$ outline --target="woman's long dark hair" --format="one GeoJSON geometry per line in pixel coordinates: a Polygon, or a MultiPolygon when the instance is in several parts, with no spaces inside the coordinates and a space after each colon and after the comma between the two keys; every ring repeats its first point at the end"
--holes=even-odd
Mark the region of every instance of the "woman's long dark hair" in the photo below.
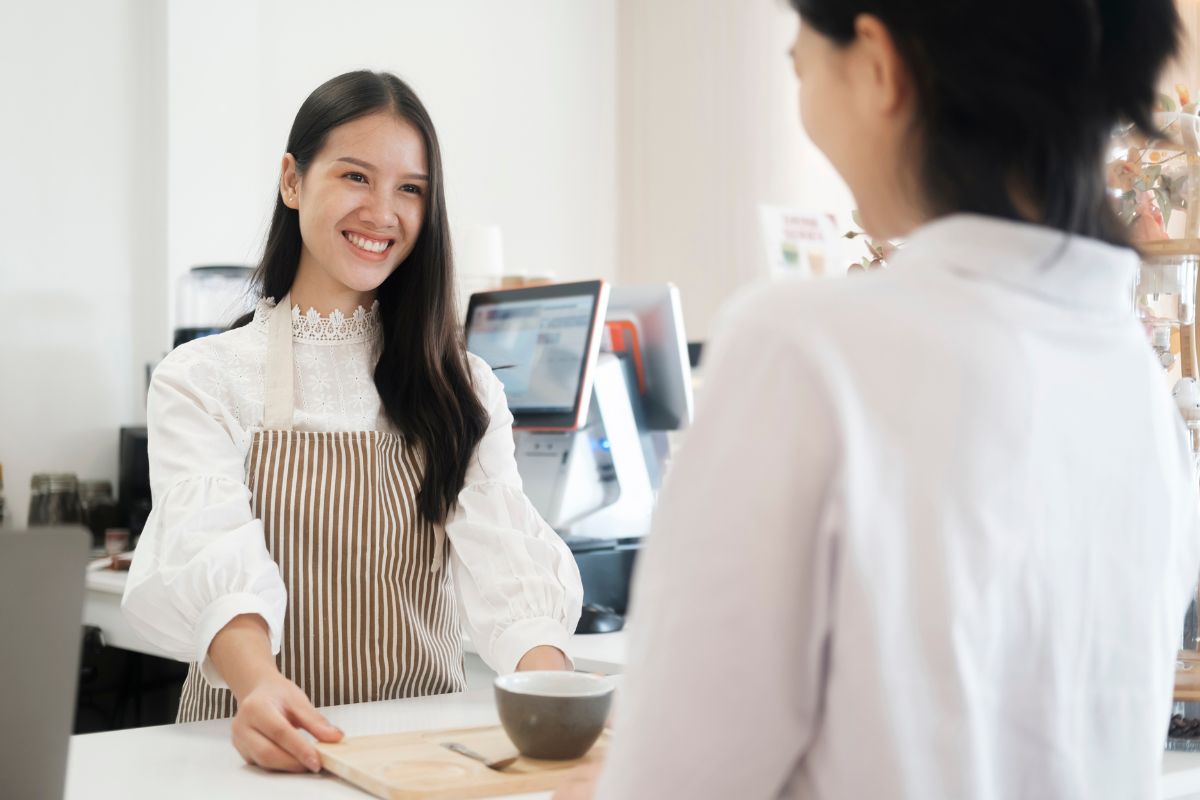
{"type": "MultiPolygon", "coordinates": [[[[410,255],[378,288],[383,346],[373,375],[387,417],[421,454],[425,473],[417,499],[420,514],[433,523],[442,523],[457,501],[469,462],[488,425],[488,414],[475,394],[454,297],[453,261],[444,194],[442,165],[437,135],[426,109],[409,86],[392,74],[357,71],[335,77],[314,90],[299,108],[288,138],[287,150],[296,160],[297,173],[303,175],[333,129],[352,120],[380,111],[392,113],[413,125],[422,135],[428,162],[429,184],[424,224],[410,255]]],[[[277,194],[264,252],[253,281],[262,296],[280,300],[290,291],[298,269],[302,243],[298,212],[286,206],[277,194]]],[[[233,326],[245,325],[253,315],[246,315],[233,326]]]]}
{"type": "Polygon", "coordinates": [[[1158,74],[1179,43],[1180,21],[1173,0],[1007,0],[1002,3],[962,0],[790,0],[804,22],[840,46],[854,41],[857,15],[874,15],[887,27],[914,81],[917,105],[916,124],[921,140],[919,175],[932,213],[971,212],[1021,221],[1012,193],[1014,185],[1030,195],[1045,225],[1117,244],[1127,244],[1128,233],[1107,201],[1102,165],[1110,137],[1117,123],[1125,119],[1151,135],[1158,74]]]}

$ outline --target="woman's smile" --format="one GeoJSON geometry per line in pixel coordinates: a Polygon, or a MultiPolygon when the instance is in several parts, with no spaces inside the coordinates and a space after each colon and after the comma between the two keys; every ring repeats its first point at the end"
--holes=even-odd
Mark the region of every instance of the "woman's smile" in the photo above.
{"type": "Polygon", "coordinates": [[[390,238],[379,238],[355,231],[343,231],[342,235],[355,255],[361,258],[372,261],[383,261],[388,258],[395,240],[390,238]]]}

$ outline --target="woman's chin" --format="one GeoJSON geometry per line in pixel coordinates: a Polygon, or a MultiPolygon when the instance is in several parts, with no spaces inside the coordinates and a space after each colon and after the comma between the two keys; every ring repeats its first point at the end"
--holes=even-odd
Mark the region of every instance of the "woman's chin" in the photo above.
{"type": "Polygon", "coordinates": [[[372,269],[356,269],[342,276],[342,283],[346,288],[359,293],[374,293],[396,268],[385,265],[379,265],[372,269]]]}

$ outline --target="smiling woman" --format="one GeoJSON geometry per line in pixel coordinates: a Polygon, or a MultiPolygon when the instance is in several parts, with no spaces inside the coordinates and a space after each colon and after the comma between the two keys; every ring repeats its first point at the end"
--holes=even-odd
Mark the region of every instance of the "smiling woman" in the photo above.
{"type": "Polygon", "coordinates": [[[263,295],[256,309],[224,334],[190,342],[171,353],[154,373],[147,410],[154,509],[139,543],[123,604],[131,623],[150,641],[193,665],[181,695],[180,722],[235,715],[232,742],[247,762],[275,769],[317,769],[316,750],[298,727],[327,742],[341,738],[314,707],[456,691],[465,687],[459,613],[485,660],[496,670],[568,668],[564,645],[579,616],[583,588],[571,554],[523,495],[514,460],[510,416],[501,384],[483,362],[466,354],[453,301],[453,273],[437,136],[424,107],[408,86],[388,73],[352,72],[335,78],[313,91],[297,113],[282,162],[279,191],[257,280],[263,295]]]}
{"type": "Polygon", "coordinates": [[[452,505],[462,483],[468,459],[485,426],[485,413],[472,391],[453,303],[453,270],[438,139],[426,109],[410,88],[393,75],[354,71],[331,80],[314,91],[297,112],[282,165],[279,193],[259,274],[263,296],[279,299],[290,292],[292,304],[324,314],[340,311],[346,316],[378,299],[384,344],[373,377],[388,416],[404,433],[420,442],[428,461],[417,503],[426,517],[440,521],[452,505]]]}

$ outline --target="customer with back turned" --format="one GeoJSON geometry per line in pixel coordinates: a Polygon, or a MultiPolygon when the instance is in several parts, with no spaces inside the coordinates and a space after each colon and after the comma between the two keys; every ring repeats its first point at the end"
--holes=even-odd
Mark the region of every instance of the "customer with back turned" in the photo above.
{"type": "Polygon", "coordinates": [[[842,281],[771,285],[746,292],[726,309],[710,352],[696,423],[668,481],[634,590],[631,658],[608,763],[594,790],[598,798],[909,798],[913,800],[1157,798],[1176,651],[1200,559],[1197,490],[1180,420],[1130,304],[1137,257],[1106,200],[1101,164],[1111,132],[1123,118],[1149,129],[1157,77],[1178,38],[1179,20],[1170,0],[964,2],[960,0],[791,0],[802,21],[792,54],[805,127],[851,188],[868,234],[906,240],[889,269],[842,281]]]}

